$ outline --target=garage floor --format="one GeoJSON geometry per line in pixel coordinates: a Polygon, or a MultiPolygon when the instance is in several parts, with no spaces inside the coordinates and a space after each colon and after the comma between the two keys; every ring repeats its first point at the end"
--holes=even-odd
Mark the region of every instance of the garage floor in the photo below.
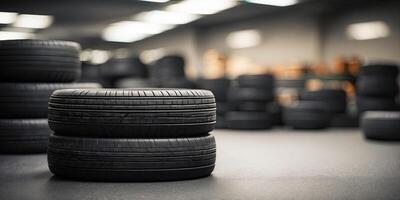
{"type": "Polygon", "coordinates": [[[48,170],[45,155],[0,155],[0,199],[8,200],[15,199],[21,200],[26,199],[155,199],[170,199],[174,200],[185,199],[315,199],[400,199],[400,142],[372,142],[364,140],[359,130],[355,129],[332,129],[321,131],[295,131],[284,129],[276,129],[267,131],[228,131],[218,130],[213,132],[217,141],[217,162],[216,167],[211,177],[187,181],[150,183],[102,183],[70,181],[54,177],[48,170]]]}

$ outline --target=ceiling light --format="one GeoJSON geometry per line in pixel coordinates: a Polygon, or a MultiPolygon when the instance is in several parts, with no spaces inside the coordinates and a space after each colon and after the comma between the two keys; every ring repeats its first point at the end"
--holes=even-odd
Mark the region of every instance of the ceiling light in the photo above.
{"type": "Polygon", "coordinates": [[[18,16],[14,24],[12,24],[16,27],[27,28],[41,29],[49,27],[52,23],[53,21],[53,17],[48,15],[40,15],[24,14],[20,14],[22,15],[18,15],[18,16]]]}
{"type": "Polygon", "coordinates": [[[237,5],[237,1],[233,0],[185,0],[183,1],[169,6],[168,5],[166,9],[169,11],[188,13],[195,14],[201,14],[203,15],[212,14],[228,9],[237,5]]]}
{"type": "Polygon", "coordinates": [[[112,27],[115,29],[123,30],[128,32],[131,33],[153,34],[157,34],[172,28],[174,27],[171,25],[165,25],[149,23],[144,22],[132,21],[122,21],[110,25],[110,27],[112,27]]]}
{"type": "Polygon", "coordinates": [[[297,1],[299,0],[245,0],[246,2],[258,4],[262,4],[266,5],[277,6],[281,7],[293,5],[299,2],[297,1]]]}
{"type": "Polygon", "coordinates": [[[185,13],[171,12],[166,11],[154,10],[155,11],[143,12],[138,14],[135,18],[135,19],[143,21],[152,23],[167,24],[185,24],[195,20],[199,18],[199,16],[185,13]]]}
{"type": "Polygon", "coordinates": [[[150,36],[149,34],[136,33],[128,32],[123,29],[121,29],[114,27],[109,27],[105,29],[102,34],[102,38],[107,41],[118,42],[132,42],[140,40],[150,36]]]}
{"type": "Polygon", "coordinates": [[[150,2],[163,3],[170,1],[171,0],[140,0],[143,1],[150,2]]]}
{"type": "Polygon", "coordinates": [[[13,23],[16,19],[17,15],[17,13],[13,12],[0,12],[0,24],[9,24],[13,23]]]}
{"type": "Polygon", "coordinates": [[[388,26],[385,22],[381,21],[373,21],[371,22],[367,22],[350,24],[347,28],[347,34],[351,39],[358,40],[365,40],[381,38],[388,37],[390,34],[390,30],[388,26]]]}
{"type": "Polygon", "coordinates": [[[0,31],[0,40],[7,40],[24,39],[32,39],[34,36],[35,35],[31,33],[21,32],[4,31],[0,31]]]}
{"type": "Polygon", "coordinates": [[[250,29],[249,30],[245,30],[237,31],[231,33],[227,36],[226,41],[227,45],[231,48],[236,48],[234,49],[243,48],[247,48],[259,45],[261,41],[261,36],[258,30],[250,29]]]}

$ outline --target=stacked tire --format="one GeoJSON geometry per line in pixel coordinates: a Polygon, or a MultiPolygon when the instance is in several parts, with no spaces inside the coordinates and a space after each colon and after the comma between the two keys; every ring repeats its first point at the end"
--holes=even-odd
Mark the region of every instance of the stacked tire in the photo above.
{"type": "Polygon", "coordinates": [[[157,87],[166,88],[186,88],[191,89],[196,88],[195,82],[188,80],[185,76],[185,71],[184,69],[185,65],[185,61],[183,57],[179,55],[167,55],[157,60],[152,64],[151,71],[151,80],[157,87]]]}
{"type": "Polygon", "coordinates": [[[322,102],[314,101],[298,101],[292,104],[291,104],[284,107],[283,116],[284,124],[294,129],[321,129],[325,128],[329,125],[330,119],[330,114],[328,110],[328,104],[322,102]]]}
{"type": "Polygon", "coordinates": [[[48,150],[48,162],[50,171],[58,176],[74,179],[96,181],[167,181],[189,179],[203,177],[210,175],[214,168],[216,156],[215,138],[208,133],[214,129],[216,118],[216,108],[215,99],[212,92],[205,90],[171,89],[71,89],[69,90],[57,90],[51,96],[49,106],[49,124],[54,133],[50,138],[50,142],[48,150]]]}
{"type": "Polygon", "coordinates": [[[330,121],[329,126],[334,127],[358,127],[358,120],[357,116],[350,115],[347,111],[347,95],[345,91],[340,89],[320,89],[322,90],[310,91],[306,91],[302,92],[300,96],[300,100],[305,101],[309,101],[318,102],[322,104],[326,104],[326,107],[330,115],[330,121]]]}
{"type": "Polygon", "coordinates": [[[149,74],[147,66],[143,63],[139,57],[135,56],[124,58],[113,58],[109,60],[100,67],[100,71],[103,81],[107,87],[127,88],[148,87],[152,87],[152,85],[148,79],[149,74]]]}
{"type": "Polygon", "coordinates": [[[227,96],[228,90],[230,86],[230,80],[226,78],[219,78],[217,79],[202,79],[198,80],[198,85],[197,83],[198,88],[205,89],[212,91],[214,95],[216,100],[217,114],[216,128],[218,129],[222,129],[226,128],[225,115],[228,112],[232,110],[232,105],[228,100],[227,96]]]}
{"type": "Polygon", "coordinates": [[[225,116],[227,127],[231,129],[243,129],[247,130],[256,129],[270,129],[273,125],[273,121],[271,112],[268,112],[268,106],[274,102],[274,76],[267,74],[261,75],[242,75],[238,77],[236,81],[237,85],[233,86],[229,89],[228,100],[234,105],[234,111],[228,112],[225,116]]]}
{"type": "Polygon", "coordinates": [[[5,153],[45,153],[47,148],[48,138],[51,132],[48,126],[47,117],[48,100],[52,92],[57,89],[72,88],[99,87],[99,84],[77,83],[69,83],[78,79],[81,73],[79,56],[80,48],[79,44],[73,42],[57,41],[31,40],[10,40],[0,42],[0,111],[0,152],[5,153]]]}
{"type": "Polygon", "coordinates": [[[384,111],[397,110],[398,108],[396,104],[396,96],[398,95],[399,89],[397,82],[397,77],[399,72],[399,68],[395,65],[383,64],[377,64],[375,65],[368,65],[360,68],[360,73],[356,84],[357,94],[357,104],[358,110],[360,114],[366,111],[372,111],[377,110],[384,111]]]}
{"type": "Polygon", "coordinates": [[[358,109],[361,115],[361,127],[364,134],[365,138],[376,140],[400,140],[400,134],[398,133],[400,122],[400,112],[397,111],[399,107],[396,103],[396,98],[399,92],[398,82],[397,78],[399,73],[399,69],[397,65],[381,64],[377,65],[371,65],[365,66],[360,69],[360,75],[357,81],[357,103],[358,109]]]}

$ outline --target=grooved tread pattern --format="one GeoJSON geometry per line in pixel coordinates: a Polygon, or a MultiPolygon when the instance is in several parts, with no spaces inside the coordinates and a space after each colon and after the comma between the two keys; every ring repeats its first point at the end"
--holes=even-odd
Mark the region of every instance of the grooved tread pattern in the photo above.
{"type": "Polygon", "coordinates": [[[126,137],[130,138],[139,137],[182,137],[202,135],[211,131],[214,127],[216,119],[216,106],[214,96],[210,91],[204,90],[170,89],[76,89],[74,90],[59,90],[54,92],[50,99],[49,106],[49,124],[51,129],[59,135],[68,135],[112,137],[126,137]]]}
{"type": "Polygon", "coordinates": [[[211,173],[215,164],[216,152],[215,140],[213,136],[207,135],[202,137],[180,138],[156,139],[149,139],[93,138],[81,138],[51,135],[48,150],[48,163],[51,172],[57,175],[69,178],[84,180],[105,181],[159,181],[188,179],[207,176],[211,173]]]}
{"type": "Polygon", "coordinates": [[[40,40],[11,40],[7,41],[0,41],[0,82],[7,82],[70,82],[78,79],[81,73],[79,56],[80,48],[79,44],[72,42],[48,40],[50,41],[40,40]]]}
{"type": "Polygon", "coordinates": [[[58,89],[73,88],[93,88],[100,87],[100,85],[95,83],[56,83],[52,84],[42,83],[0,83],[0,118],[46,118],[47,116],[48,104],[49,98],[52,92],[58,89]]]}
{"type": "Polygon", "coordinates": [[[46,152],[47,147],[48,143],[48,138],[51,133],[51,131],[48,126],[47,119],[0,119],[0,152],[5,153],[42,153],[46,152]]]}

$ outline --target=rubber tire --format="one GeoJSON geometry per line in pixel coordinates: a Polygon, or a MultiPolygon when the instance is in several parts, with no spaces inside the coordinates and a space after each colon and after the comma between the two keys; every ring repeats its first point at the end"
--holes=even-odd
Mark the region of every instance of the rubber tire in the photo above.
{"type": "Polygon", "coordinates": [[[156,61],[154,63],[151,67],[151,76],[156,79],[160,79],[171,78],[181,77],[181,78],[185,77],[185,72],[184,70],[185,62],[183,57],[179,55],[169,55],[163,57],[156,61]]]}
{"type": "Polygon", "coordinates": [[[105,137],[150,138],[155,137],[159,138],[200,136],[206,134],[214,129],[216,118],[216,105],[212,92],[205,90],[165,89],[80,89],[70,90],[59,90],[53,93],[50,99],[49,108],[49,126],[57,135],[72,136],[105,137]]]}
{"type": "Polygon", "coordinates": [[[276,79],[275,82],[276,88],[293,88],[297,89],[302,90],[305,88],[305,79],[276,79]]]}
{"type": "Polygon", "coordinates": [[[48,142],[48,138],[52,131],[48,127],[47,119],[0,119],[0,153],[21,153],[25,154],[34,153],[46,153],[48,142]]]}
{"type": "Polygon", "coordinates": [[[74,88],[97,88],[101,85],[94,83],[48,83],[0,83],[0,118],[47,118],[48,108],[48,104],[49,98],[52,92],[59,89],[74,88]]]}
{"type": "Polygon", "coordinates": [[[144,78],[148,77],[148,71],[147,66],[138,58],[140,57],[131,57],[133,58],[129,58],[111,59],[109,60],[100,67],[100,69],[102,76],[108,79],[112,79],[112,80],[129,77],[144,78]]]}
{"type": "Polygon", "coordinates": [[[140,182],[145,181],[171,181],[191,179],[209,176],[214,169],[216,157],[216,146],[214,136],[208,135],[203,137],[185,138],[151,139],[123,139],[85,138],[58,136],[51,135],[48,150],[48,162],[50,171],[57,176],[79,180],[92,181],[136,181],[140,182]]]}
{"type": "Polygon", "coordinates": [[[79,54],[80,50],[80,46],[78,43],[72,42],[49,40],[6,40],[0,42],[0,82],[71,82],[77,80],[81,73],[81,64],[79,54]]]}
{"type": "Polygon", "coordinates": [[[261,75],[242,75],[237,78],[237,81],[240,87],[260,88],[264,88],[268,90],[273,90],[275,86],[274,81],[274,76],[270,74],[263,74],[261,75]]]}
{"type": "Polygon", "coordinates": [[[399,90],[396,78],[387,77],[383,76],[374,76],[370,75],[368,76],[360,76],[357,81],[356,84],[357,92],[359,95],[368,96],[393,97],[394,97],[398,94],[399,90]]]}
{"type": "Polygon", "coordinates": [[[101,83],[103,79],[102,78],[100,72],[100,67],[99,65],[95,65],[87,62],[82,62],[81,66],[82,70],[82,72],[79,82],[90,82],[101,83]]]}
{"type": "Polygon", "coordinates": [[[361,96],[357,96],[357,108],[359,113],[366,112],[364,111],[384,110],[384,111],[397,110],[398,108],[396,104],[395,98],[385,97],[381,97],[361,96]]]}
{"type": "Polygon", "coordinates": [[[275,126],[279,126],[283,125],[283,121],[282,116],[283,108],[280,104],[276,102],[272,102],[267,105],[267,112],[271,114],[272,120],[272,125],[275,126]]]}
{"type": "Polygon", "coordinates": [[[269,102],[273,101],[274,97],[274,92],[271,90],[269,90],[261,88],[249,88],[235,87],[231,87],[228,92],[228,97],[229,101],[241,103],[241,102],[250,101],[254,101],[269,102]]]}
{"type": "Polygon", "coordinates": [[[227,92],[229,88],[231,82],[229,79],[225,78],[219,78],[217,79],[201,79],[197,81],[198,88],[205,89],[212,91],[215,97],[217,102],[223,102],[227,101],[227,92]]]}
{"type": "Polygon", "coordinates": [[[332,113],[345,113],[347,108],[347,101],[346,92],[343,90],[325,89],[321,89],[323,90],[311,91],[305,91],[301,93],[300,98],[301,100],[310,101],[320,101],[329,104],[327,108],[332,113]]]}
{"type": "Polygon", "coordinates": [[[361,120],[361,127],[365,137],[368,139],[381,140],[391,140],[396,141],[400,140],[400,132],[399,134],[400,126],[400,112],[386,111],[368,111],[363,114],[361,120]]]}
{"type": "Polygon", "coordinates": [[[284,124],[294,129],[322,129],[327,127],[330,121],[330,116],[329,112],[327,108],[329,105],[321,102],[300,101],[295,104],[284,107],[283,114],[283,118],[284,124]]]}
{"type": "Polygon", "coordinates": [[[329,125],[330,127],[341,128],[354,128],[359,127],[359,118],[356,116],[352,116],[346,113],[342,113],[340,114],[335,114],[331,116],[330,125],[329,125]]]}
{"type": "Polygon", "coordinates": [[[235,107],[234,106],[232,103],[228,102],[217,102],[216,104],[217,110],[217,114],[219,115],[223,115],[228,112],[231,111],[233,111],[235,107]]]}
{"type": "Polygon", "coordinates": [[[225,120],[228,128],[231,129],[248,130],[269,129],[272,127],[272,118],[270,114],[266,112],[255,112],[235,111],[231,111],[233,112],[228,112],[225,116],[225,120]]]}
{"type": "Polygon", "coordinates": [[[236,110],[241,111],[247,111],[251,112],[255,111],[262,112],[264,111],[265,113],[267,110],[267,104],[269,104],[264,102],[248,101],[244,101],[246,102],[241,102],[236,105],[236,110]]]}
{"type": "Polygon", "coordinates": [[[397,65],[391,64],[372,64],[370,65],[362,66],[359,71],[359,76],[366,76],[364,75],[376,76],[395,77],[395,78],[398,76],[399,72],[399,68],[397,65]]]}

